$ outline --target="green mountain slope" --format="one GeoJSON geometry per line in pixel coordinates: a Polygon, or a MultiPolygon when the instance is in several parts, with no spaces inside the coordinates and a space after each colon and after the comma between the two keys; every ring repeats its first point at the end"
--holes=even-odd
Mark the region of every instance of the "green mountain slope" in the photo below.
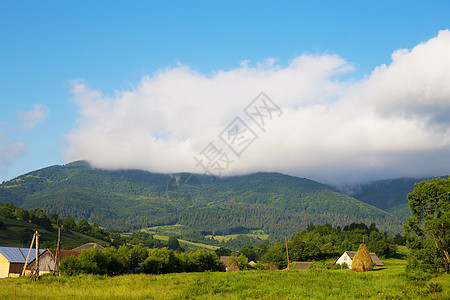
{"type": "MultiPolygon", "coordinates": [[[[397,178],[399,179],[380,180],[364,184],[354,189],[354,191],[346,194],[352,197],[386,211],[394,215],[405,222],[408,217],[410,217],[410,212],[407,199],[407,194],[413,191],[414,187],[414,184],[430,178],[397,178]]],[[[448,176],[440,176],[445,178],[448,176]]]]}
{"type": "Polygon", "coordinates": [[[62,166],[53,166],[32,172],[0,185],[0,202],[10,202],[24,208],[40,207],[48,213],[57,213],[62,216],[69,214],[77,219],[84,218],[110,229],[129,230],[161,225],[182,224],[206,234],[215,233],[242,233],[261,228],[267,233],[277,237],[294,234],[305,228],[310,223],[329,223],[333,225],[345,225],[354,222],[376,223],[380,229],[392,232],[401,231],[401,222],[394,216],[380,209],[345,195],[315,181],[274,173],[259,173],[250,175],[221,178],[214,180],[208,176],[200,175],[192,177],[191,185],[177,186],[177,180],[184,181],[188,175],[184,174],[176,177],[135,170],[122,170],[110,171],[91,168],[86,162],[76,162],[62,166]]]}
{"type": "MultiPolygon", "coordinates": [[[[40,242],[42,248],[48,247],[55,248],[56,246],[58,234],[56,230],[50,231],[31,223],[18,220],[0,217],[0,246],[6,246],[29,247],[32,239],[33,234],[36,230],[41,234],[40,242]]],[[[106,246],[110,245],[106,242],[86,235],[78,232],[68,231],[62,231],[61,238],[61,245],[62,249],[72,249],[86,243],[93,242],[106,246]]]]}

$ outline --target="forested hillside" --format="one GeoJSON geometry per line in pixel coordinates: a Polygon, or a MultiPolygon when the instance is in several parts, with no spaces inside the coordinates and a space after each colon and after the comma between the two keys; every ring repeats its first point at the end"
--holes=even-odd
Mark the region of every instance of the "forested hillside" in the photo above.
{"type": "MultiPolygon", "coordinates": [[[[386,211],[394,215],[404,222],[410,215],[410,211],[407,199],[407,194],[412,192],[414,188],[414,184],[426,179],[428,178],[397,178],[399,179],[380,180],[361,185],[352,189],[352,191],[347,193],[350,196],[364,202],[386,211]]],[[[449,176],[442,176],[442,178],[446,178],[449,176]]]]}
{"type": "Polygon", "coordinates": [[[24,208],[42,207],[46,213],[56,213],[62,216],[69,214],[76,219],[84,218],[112,230],[133,230],[152,226],[172,224],[183,224],[203,234],[242,233],[255,229],[262,229],[273,237],[295,234],[306,228],[309,223],[329,223],[334,226],[349,224],[355,222],[376,223],[381,231],[398,232],[402,229],[400,221],[389,213],[338,192],[320,183],[309,180],[276,173],[259,173],[250,175],[220,178],[211,178],[203,175],[195,176],[194,193],[187,194],[177,193],[183,189],[173,188],[174,178],[168,175],[135,170],[121,170],[111,171],[91,168],[86,162],[76,162],[61,166],[54,166],[31,172],[0,185],[0,202],[9,202],[24,208]]]}

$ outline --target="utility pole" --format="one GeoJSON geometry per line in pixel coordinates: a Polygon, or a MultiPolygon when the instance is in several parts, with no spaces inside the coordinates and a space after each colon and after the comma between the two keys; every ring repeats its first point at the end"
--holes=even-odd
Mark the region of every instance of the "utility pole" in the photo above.
{"type": "Polygon", "coordinates": [[[29,257],[35,240],[36,234],[33,234],[33,236],[29,251],[28,252],[26,260],[22,271],[21,276],[24,276],[25,274],[26,269],[29,257]]]}
{"type": "Polygon", "coordinates": [[[31,277],[31,278],[36,281],[39,280],[39,239],[40,235],[38,231],[35,232],[36,242],[36,253],[35,266],[34,275],[32,272],[31,277]]]}
{"type": "Polygon", "coordinates": [[[287,238],[285,235],[286,254],[287,254],[287,262],[288,264],[287,269],[290,270],[290,264],[288,250],[287,238]]]}
{"type": "Polygon", "coordinates": [[[57,247],[55,261],[55,272],[57,272],[57,269],[59,265],[60,257],[60,253],[61,235],[61,229],[62,225],[59,224],[59,219],[57,224],[58,230],[58,236],[57,247]]]}

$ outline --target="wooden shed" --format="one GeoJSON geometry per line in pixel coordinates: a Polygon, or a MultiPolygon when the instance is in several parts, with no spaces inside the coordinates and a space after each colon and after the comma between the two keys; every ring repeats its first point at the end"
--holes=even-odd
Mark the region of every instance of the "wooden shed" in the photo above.
{"type": "MultiPolygon", "coordinates": [[[[58,263],[56,257],[57,249],[47,249],[41,253],[40,252],[39,259],[39,274],[51,273],[56,272],[60,261],[64,258],[70,256],[78,256],[82,251],[70,250],[60,250],[59,261],[58,263]]],[[[33,259],[27,267],[27,270],[32,270],[35,268],[36,260],[37,259],[33,259]]]]}
{"type": "MultiPolygon", "coordinates": [[[[0,278],[15,277],[19,277],[21,274],[28,254],[30,249],[29,248],[11,247],[0,247],[0,278]]],[[[28,262],[35,259],[36,253],[36,249],[31,249],[30,255],[28,259],[28,262]]],[[[45,249],[39,249],[39,253],[45,252],[45,249]]]]}

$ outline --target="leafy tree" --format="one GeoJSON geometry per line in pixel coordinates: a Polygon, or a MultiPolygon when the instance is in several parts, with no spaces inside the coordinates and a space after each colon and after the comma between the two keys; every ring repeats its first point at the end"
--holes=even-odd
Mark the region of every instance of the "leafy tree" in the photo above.
{"type": "Polygon", "coordinates": [[[3,203],[5,204],[0,204],[0,217],[11,219],[14,218],[14,214],[15,208],[13,204],[9,203],[3,203]]]}
{"type": "Polygon", "coordinates": [[[142,272],[149,274],[160,274],[171,273],[175,272],[180,271],[180,260],[175,254],[174,250],[166,248],[161,248],[159,249],[154,249],[150,252],[148,257],[142,264],[142,272]]]}
{"type": "Polygon", "coordinates": [[[91,229],[91,225],[84,219],[81,219],[78,223],[76,227],[78,232],[84,233],[86,234],[90,233],[91,229]]]}
{"type": "Polygon", "coordinates": [[[67,215],[67,216],[63,218],[62,223],[64,229],[69,230],[75,230],[77,226],[77,225],[74,219],[69,215],[67,215]]]}
{"type": "Polygon", "coordinates": [[[58,214],[54,213],[53,213],[49,215],[49,220],[50,218],[51,223],[56,225],[57,224],[60,222],[60,218],[58,214]]]}
{"type": "MultiPolygon", "coordinates": [[[[441,266],[445,268],[448,273],[450,270],[450,256],[449,252],[450,246],[450,177],[447,179],[437,178],[425,181],[415,184],[414,189],[407,197],[412,216],[408,219],[408,223],[405,227],[406,234],[408,235],[408,246],[412,249],[418,250],[423,249],[425,244],[431,244],[423,240],[430,239],[434,245],[441,258],[442,264],[441,266]],[[416,241],[417,237],[421,241],[416,241]]],[[[436,263],[440,260],[434,260],[436,263]]],[[[419,261],[421,256],[418,256],[419,261]]]]}
{"type": "Polygon", "coordinates": [[[248,258],[249,261],[257,261],[257,254],[254,247],[251,245],[245,245],[239,250],[239,254],[243,255],[248,258]]]}
{"type": "Polygon", "coordinates": [[[232,251],[228,249],[221,247],[218,248],[214,250],[216,254],[218,257],[223,256],[230,256],[232,253],[232,251]]]}
{"type": "Polygon", "coordinates": [[[222,269],[222,264],[219,259],[219,258],[214,252],[210,252],[204,249],[200,249],[195,252],[190,254],[192,264],[196,267],[191,269],[193,270],[192,271],[202,272],[203,271],[217,271],[222,269]]]}
{"type": "Polygon", "coordinates": [[[167,244],[169,249],[175,250],[179,250],[180,246],[179,242],[177,238],[175,236],[171,235],[168,240],[168,244],[167,244]]]}
{"type": "Polygon", "coordinates": [[[19,220],[25,221],[29,221],[30,217],[29,216],[29,212],[26,210],[20,208],[16,208],[14,213],[15,217],[19,220]]]}
{"type": "Polygon", "coordinates": [[[62,274],[70,276],[77,275],[82,272],[81,264],[79,259],[77,257],[73,256],[69,256],[63,259],[62,259],[58,268],[59,270],[62,274]]]}

